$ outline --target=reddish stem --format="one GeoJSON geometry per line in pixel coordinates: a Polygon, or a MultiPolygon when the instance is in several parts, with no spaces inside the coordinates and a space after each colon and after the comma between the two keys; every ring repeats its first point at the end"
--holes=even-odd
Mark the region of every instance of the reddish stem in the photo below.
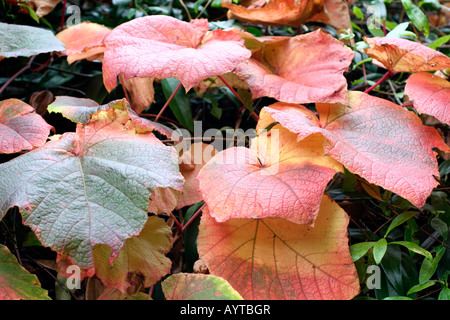
{"type": "Polygon", "coordinates": [[[157,122],[159,118],[160,118],[162,114],[169,105],[173,98],[180,88],[182,85],[180,81],[179,83],[169,98],[156,117],[154,121],[157,122]]]}
{"type": "Polygon", "coordinates": [[[178,231],[178,232],[182,234],[183,227],[182,226],[178,220],[173,214],[174,213],[170,212],[170,215],[173,219],[177,227],[178,231]]]}
{"type": "Polygon", "coordinates": [[[19,76],[28,69],[32,68],[31,67],[31,65],[35,57],[34,55],[33,57],[31,57],[27,64],[21,69],[8,79],[0,89],[0,95],[12,81],[19,76]]]}
{"type": "Polygon", "coordinates": [[[376,83],[364,91],[364,93],[367,93],[371,91],[390,77],[394,74],[392,71],[387,71],[376,83]]]}
{"type": "Polygon", "coordinates": [[[383,23],[382,27],[385,37],[387,34],[386,25],[386,21],[387,20],[383,19],[383,23]]]}
{"type": "MultiPolygon", "coordinates": [[[[245,104],[238,94],[227,82],[221,75],[218,75],[219,79],[230,89],[237,98],[243,105],[244,106],[239,109],[238,113],[242,112],[246,108],[245,104]]],[[[259,116],[253,111],[251,111],[252,116],[257,120],[259,120],[259,116]]]]}
{"type": "Polygon", "coordinates": [[[189,220],[187,223],[182,226],[182,232],[184,232],[187,227],[193,222],[202,211],[206,204],[203,204],[189,220]]]}
{"type": "Polygon", "coordinates": [[[65,15],[67,0],[64,0],[63,3],[62,13],[61,22],[61,32],[64,29],[65,15]]]}

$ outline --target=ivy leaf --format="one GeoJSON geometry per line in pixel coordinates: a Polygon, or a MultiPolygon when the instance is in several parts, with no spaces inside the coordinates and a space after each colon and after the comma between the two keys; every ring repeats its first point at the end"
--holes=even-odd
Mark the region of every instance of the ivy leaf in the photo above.
{"type": "Polygon", "coordinates": [[[267,1],[255,0],[246,1],[240,5],[234,4],[234,1],[230,0],[222,0],[222,7],[230,9],[227,15],[229,19],[237,19],[241,21],[267,25],[287,25],[297,27],[304,23],[309,18],[314,14],[323,10],[323,0],[318,1],[310,0],[292,1],[294,0],[271,0],[267,1]]]}
{"type": "Polygon", "coordinates": [[[249,58],[250,52],[244,47],[242,39],[232,31],[215,30],[208,33],[208,23],[206,19],[193,19],[190,23],[184,22],[168,16],[155,15],[134,19],[115,28],[107,37],[105,41],[106,47],[103,63],[103,72],[105,86],[109,92],[117,86],[116,79],[119,74],[123,73],[125,79],[133,77],[151,77],[162,79],[173,77],[179,79],[187,91],[205,79],[232,71],[238,63],[245,61],[249,58]]]}
{"type": "Polygon", "coordinates": [[[343,74],[347,69],[353,58],[353,52],[342,43],[324,32],[318,30],[307,34],[294,37],[274,37],[261,40],[254,38],[252,42],[246,38],[246,45],[253,45],[257,41],[258,49],[253,50],[252,58],[247,62],[239,64],[234,72],[238,78],[247,83],[254,99],[266,96],[274,98],[280,101],[291,103],[338,102],[345,103],[347,98],[347,83],[343,74]]]}
{"type": "Polygon", "coordinates": [[[450,82],[438,76],[425,72],[419,72],[413,74],[406,80],[405,93],[413,102],[414,108],[420,113],[424,113],[435,117],[442,122],[450,125],[450,106],[449,102],[450,92],[450,82]]]}
{"type": "Polygon", "coordinates": [[[320,116],[320,120],[311,112],[305,108],[297,105],[276,104],[265,108],[274,119],[291,131],[298,134],[298,138],[302,139],[314,133],[321,133],[325,138],[325,152],[342,164],[350,171],[361,176],[369,182],[391,191],[410,201],[414,205],[419,208],[423,208],[427,198],[438,183],[433,176],[439,176],[436,154],[432,149],[437,148],[446,152],[450,150],[440,136],[435,128],[424,126],[419,118],[412,112],[408,111],[393,103],[361,92],[349,92],[349,106],[338,104],[316,104],[316,108],[320,116]]]}
{"type": "MultiPolygon", "coordinates": [[[[297,136],[278,124],[268,132],[262,133],[251,142],[251,148],[239,147],[229,148],[219,153],[214,157],[203,167],[198,176],[200,191],[212,215],[219,223],[232,218],[257,218],[280,217],[296,223],[307,224],[313,224],[319,209],[322,196],[328,183],[336,173],[343,170],[340,164],[330,157],[324,155],[322,145],[324,139],[320,136],[315,136],[297,143],[297,136]]],[[[275,122],[272,120],[266,120],[262,121],[275,122]]]]}
{"type": "Polygon", "coordinates": [[[450,68],[450,58],[440,52],[419,43],[400,38],[380,37],[376,37],[372,38],[365,38],[365,41],[369,44],[370,48],[364,50],[370,57],[374,58],[373,63],[393,72],[406,72],[413,73],[423,71],[435,71],[450,68]]]}
{"type": "Polygon", "coordinates": [[[18,262],[14,255],[10,252],[6,246],[0,245],[0,300],[51,300],[48,296],[47,291],[41,288],[38,278],[24,269],[18,262]]]}
{"type": "Polygon", "coordinates": [[[164,295],[167,300],[242,300],[242,298],[238,292],[232,288],[230,284],[225,280],[219,277],[211,275],[199,274],[179,273],[177,274],[173,274],[163,281],[161,285],[164,295]]]}
{"type": "Polygon", "coordinates": [[[284,219],[271,218],[263,219],[232,219],[220,224],[211,217],[206,206],[203,211],[198,239],[198,248],[200,257],[207,265],[211,274],[224,278],[238,291],[245,300],[314,300],[351,299],[359,293],[360,289],[358,276],[349,252],[347,232],[348,216],[340,207],[327,196],[324,196],[314,227],[292,223],[284,219]]]}
{"type": "Polygon", "coordinates": [[[52,127],[38,114],[36,113],[34,108],[20,100],[12,98],[0,102],[0,153],[13,153],[25,150],[30,150],[36,147],[42,146],[46,141],[52,127]]]}
{"type": "Polygon", "coordinates": [[[63,52],[65,48],[64,44],[55,37],[51,31],[40,28],[22,25],[0,23],[0,59],[5,58],[23,56],[28,57],[42,53],[53,52],[63,52]]]}
{"type": "Polygon", "coordinates": [[[151,132],[137,133],[140,128],[134,125],[126,109],[117,106],[94,114],[86,125],[78,123],[76,133],[66,133],[58,140],[52,141],[39,148],[0,165],[0,192],[3,196],[0,202],[0,218],[10,207],[18,206],[25,222],[37,235],[42,244],[68,256],[73,263],[88,269],[94,266],[92,248],[98,244],[105,244],[112,248],[112,258],[116,257],[126,239],[138,234],[142,229],[147,219],[147,208],[151,191],[159,187],[170,187],[181,191],[183,179],[178,170],[177,154],[174,148],[163,145],[151,132]]]}

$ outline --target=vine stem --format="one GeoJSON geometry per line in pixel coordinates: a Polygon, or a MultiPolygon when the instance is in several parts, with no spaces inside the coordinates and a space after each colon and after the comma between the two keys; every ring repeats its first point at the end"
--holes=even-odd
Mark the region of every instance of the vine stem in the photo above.
{"type": "MultiPolygon", "coordinates": [[[[238,94],[231,85],[229,85],[227,81],[220,75],[218,75],[219,78],[232,92],[243,105],[243,107],[237,112],[239,113],[246,108],[245,105],[245,104],[238,94]]],[[[259,120],[259,116],[253,111],[251,111],[252,116],[257,120],[259,120]]]]}
{"type": "Polygon", "coordinates": [[[173,98],[180,88],[182,84],[181,81],[180,81],[175,89],[172,93],[171,95],[156,117],[154,121],[157,122],[159,118],[160,118],[162,114],[169,105],[173,98]]]}
{"type": "Polygon", "coordinates": [[[34,56],[30,58],[30,59],[24,67],[18,71],[12,76],[8,79],[0,89],[0,95],[12,81],[19,76],[24,72],[29,69],[31,69],[31,65],[35,57],[36,56],[34,56]]]}
{"type": "Polygon", "coordinates": [[[387,71],[376,83],[364,91],[364,93],[367,93],[371,91],[390,77],[394,74],[392,71],[387,71]]]}
{"type": "Polygon", "coordinates": [[[193,222],[202,211],[206,204],[206,203],[202,205],[189,220],[187,223],[182,226],[182,232],[184,232],[187,227],[193,222]]]}

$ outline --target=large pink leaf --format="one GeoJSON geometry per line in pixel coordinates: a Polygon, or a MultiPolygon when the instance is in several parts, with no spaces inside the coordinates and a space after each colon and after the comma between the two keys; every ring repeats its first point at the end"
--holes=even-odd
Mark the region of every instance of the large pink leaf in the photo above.
{"type": "Polygon", "coordinates": [[[198,245],[199,256],[206,264],[211,274],[226,279],[241,295],[246,300],[272,299],[277,300],[314,300],[351,299],[360,292],[359,279],[349,251],[347,234],[348,216],[340,207],[327,196],[323,196],[319,214],[314,227],[292,223],[284,219],[269,218],[263,219],[233,219],[220,224],[210,216],[208,207],[204,208],[199,228],[198,245]]]}
{"type": "Polygon", "coordinates": [[[230,148],[219,153],[204,166],[198,176],[200,183],[200,191],[213,216],[219,223],[232,218],[255,218],[280,217],[296,223],[313,224],[319,209],[321,199],[327,185],[335,173],[342,170],[341,166],[332,158],[324,155],[322,147],[323,137],[316,136],[297,142],[297,136],[279,125],[272,128],[268,134],[262,134],[253,140],[251,148],[240,147],[230,148]]]}
{"type": "Polygon", "coordinates": [[[423,125],[419,117],[395,104],[383,99],[377,98],[361,92],[349,92],[349,106],[338,104],[317,104],[316,108],[320,116],[320,120],[311,112],[300,106],[277,104],[264,108],[262,112],[267,112],[277,121],[288,129],[298,134],[299,140],[315,133],[320,133],[326,138],[325,151],[353,172],[361,176],[371,183],[378,185],[395,193],[409,200],[414,205],[422,209],[432,190],[438,183],[433,176],[439,176],[436,154],[432,149],[437,148],[444,151],[449,152],[450,148],[445,144],[435,129],[423,125]]]}
{"type": "Polygon", "coordinates": [[[38,114],[35,112],[34,108],[18,99],[8,99],[0,102],[0,153],[13,153],[25,150],[30,150],[36,147],[42,146],[45,142],[50,133],[51,126],[38,114]]]}
{"type": "Polygon", "coordinates": [[[237,64],[247,60],[250,56],[250,51],[245,48],[242,39],[237,35],[230,31],[217,30],[208,32],[208,23],[206,19],[193,20],[189,23],[181,21],[169,16],[147,16],[130,21],[115,28],[105,40],[106,48],[103,62],[104,82],[106,87],[109,91],[116,87],[117,76],[123,72],[125,79],[133,77],[152,77],[160,79],[174,77],[180,80],[187,91],[208,77],[219,75],[232,71],[237,64]]]}
{"type": "Polygon", "coordinates": [[[428,114],[434,116],[442,122],[450,125],[450,82],[442,78],[432,74],[424,72],[420,72],[411,75],[406,82],[405,93],[413,101],[415,109],[420,113],[428,114]]]}
{"type": "Polygon", "coordinates": [[[342,43],[324,32],[318,30],[307,34],[294,37],[276,37],[257,39],[253,39],[262,42],[259,49],[254,50],[252,57],[249,61],[239,64],[235,71],[236,76],[248,84],[254,99],[265,96],[274,98],[280,101],[291,103],[338,102],[346,103],[347,97],[347,82],[343,74],[347,69],[353,59],[354,53],[342,43]]]}

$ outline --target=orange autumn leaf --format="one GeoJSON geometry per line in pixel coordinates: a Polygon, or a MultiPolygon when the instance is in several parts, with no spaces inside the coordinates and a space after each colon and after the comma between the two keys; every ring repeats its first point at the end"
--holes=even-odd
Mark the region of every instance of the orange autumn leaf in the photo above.
{"type": "Polygon", "coordinates": [[[314,300],[351,299],[360,292],[358,275],[349,252],[347,230],[349,218],[345,212],[327,196],[323,196],[318,216],[314,227],[296,224],[283,219],[272,218],[258,219],[233,219],[220,224],[210,216],[208,207],[204,208],[199,228],[198,245],[199,256],[206,263],[211,274],[225,279],[238,291],[245,300],[314,300]]]}
{"type": "Polygon", "coordinates": [[[323,7],[323,0],[253,0],[242,0],[240,5],[234,4],[232,0],[222,0],[222,6],[229,9],[228,16],[229,19],[237,19],[241,21],[268,25],[287,25],[295,27],[299,26],[316,13],[321,11],[323,7]]]}
{"type": "Polygon", "coordinates": [[[350,4],[345,0],[324,0],[323,8],[324,9],[312,16],[308,21],[312,21],[321,22],[331,26],[335,28],[339,32],[341,30],[351,29],[351,22],[349,6],[350,4]]]}
{"type": "Polygon", "coordinates": [[[365,49],[365,52],[371,57],[375,59],[373,62],[377,65],[383,67],[392,72],[409,72],[411,73],[423,71],[435,71],[450,68],[450,58],[443,54],[422,44],[401,38],[377,37],[372,38],[364,38],[371,48],[365,49]]]}
{"type": "Polygon", "coordinates": [[[24,13],[29,13],[27,9],[26,8],[21,6],[21,4],[24,4],[31,8],[31,9],[35,11],[37,18],[41,18],[45,16],[50,13],[61,0],[6,0],[6,3],[12,5],[18,6],[23,10],[20,10],[24,13]]]}
{"type": "Polygon", "coordinates": [[[197,179],[198,174],[203,167],[217,152],[217,151],[212,144],[207,144],[198,142],[191,145],[189,149],[181,155],[180,162],[180,173],[184,176],[185,180],[183,187],[183,190],[178,200],[176,208],[180,209],[183,207],[192,205],[203,200],[202,194],[199,189],[199,182],[197,179]]]}
{"type": "Polygon", "coordinates": [[[442,78],[432,74],[424,72],[420,72],[411,75],[406,82],[405,93],[413,102],[414,108],[420,113],[424,113],[435,117],[442,122],[450,125],[450,82],[442,78]]]}
{"type": "Polygon", "coordinates": [[[111,32],[111,29],[99,24],[87,22],[82,22],[82,23],[68,27],[56,35],[57,38],[66,45],[66,49],[65,53],[67,56],[68,63],[70,64],[76,61],[86,59],[91,61],[96,60],[102,60],[105,49],[104,42],[105,37],[111,32]]]}
{"type": "Polygon", "coordinates": [[[219,153],[206,164],[199,173],[200,191],[213,217],[219,222],[234,218],[257,218],[280,217],[296,223],[313,224],[319,209],[321,198],[328,183],[337,172],[342,171],[342,167],[333,159],[324,155],[322,146],[323,138],[319,136],[313,136],[298,143],[296,135],[278,125],[268,132],[262,133],[252,140],[251,148],[235,147],[227,149],[219,153]]]}
{"type": "Polygon", "coordinates": [[[155,216],[151,216],[138,236],[134,236],[126,240],[124,246],[120,251],[117,257],[110,264],[111,248],[105,245],[96,246],[94,249],[95,273],[105,286],[116,288],[123,292],[131,285],[127,280],[130,274],[137,274],[144,279],[143,283],[144,287],[150,287],[170,272],[171,260],[165,256],[172,249],[172,233],[170,228],[162,219],[155,216]]]}
{"type": "Polygon", "coordinates": [[[369,182],[378,185],[403,197],[419,208],[423,208],[426,200],[432,191],[438,184],[434,177],[439,175],[438,167],[434,147],[449,153],[450,149],[443,141],[435,128],[424,126],[419,118],[413,113],[389,101],[360,92],[352,91],[349,94],[349,105],[335,104],[316,104],[320,119],[304,107],[277,103],[268,107],[264,108],[262,112],[267,112],[277,121],[291,131],[296,133],[300,139],[319,133],[325,137],[324,149],[326,153],[341,163],[350,171],[361,176],[369,182]]]}
{"type": "MultiPolygon", "coordinates": [[[[253,99],[266,96],[274,98],[280,101],[291,103],[338,102],[346,103],[347,99],[347,81],[343,74],[348,68],[354,56],[353,52],[342,43],[331,36],[319,30],[307,34],[293,37],[279,37],[255,38],[251,40],[254,48],[251,60],[238,65],[234,72],[238,77],[249,85],[253,99]],[[259,41],[260,48],[257,47],[259,41]]],[[[251,41],[247,39],[246,44],[251,41]]]]}

